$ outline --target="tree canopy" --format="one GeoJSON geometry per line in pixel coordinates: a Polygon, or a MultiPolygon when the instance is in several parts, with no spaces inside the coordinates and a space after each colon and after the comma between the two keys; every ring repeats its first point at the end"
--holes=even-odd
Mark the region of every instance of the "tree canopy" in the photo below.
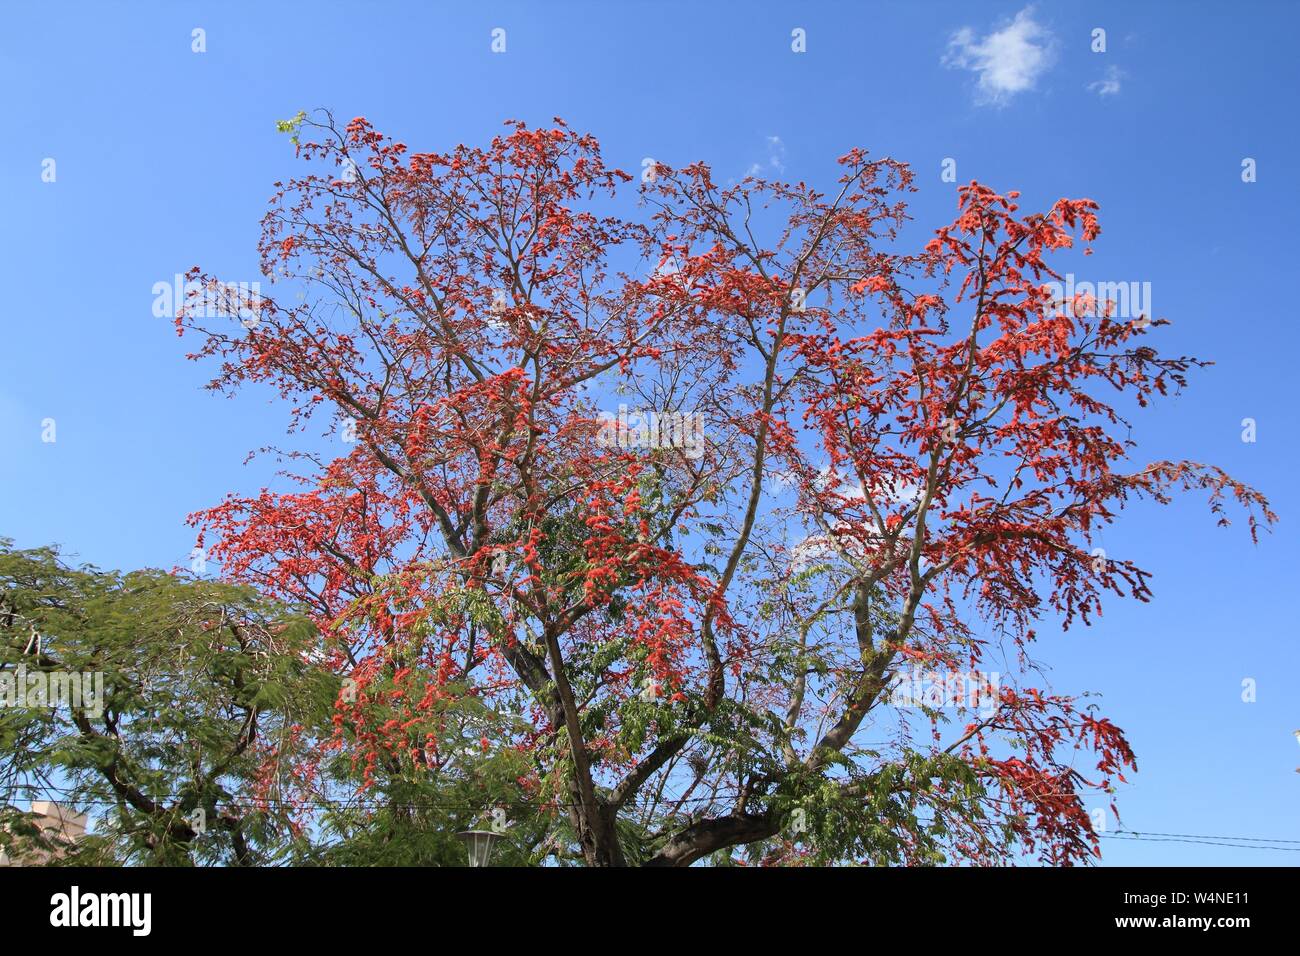
{"type": "Polygon", "coordinates": [[[1099,237],[1096,203],[1063,198],[1036,212],[978,182],[959,188],[957,217],[912,251],[903,247],[910,168],[856,149],[841,157],[832,188],[754,178],[719,184],[707,165],[646,164],[639,180],[605,164],[596,140],[561,123],[535,130],[515,121],[487,145],[417,153],[358,118],[341,126],[321,112],[286,123],[306,171],[278,184],[259,243],[264,273],[300,294],[243,298],[197,267],[176,330],[199,337],[194,358],[216,361],[215,391],[266,385],[283,399],[294,434],[317,426],[342,452],[306,440],[286,450],[288,488],[234,496],[192,517],[229,579],[304,611],[321,635],[321,667],[340,681],[332,736],[298,750],[289,777],[307,794],[319,767],[346,754],[368,789],[409,807],[474,747],[500,774],[495,799],[540,858],[598,865],[730,862],[998,863],[1028,852],[1057,865],[1091,860],[1099,846],[1085,803],[1136,766],[1122,731],[1079,696],[1040,685],[1030,653],[1043,620],[1088,623],[1106,595],[1150,598],[1145,570],[1096,547],[1096,534],[1132,501],[1200,491],[1221,523],[1239,506],[1252,533],[1274,518],[1263,497],[1210,464],[1138,460],[1129,420],[1140,407],[1182,387],[1200,360],[1160,355],[1152,344],[1164,320],[1117,314],[1111,302],[1053,299],[1056,258],[1099,237]],[[899,706],[898,682],[913,673],[973,679],[987,707],[899,706]],[[644,413],[634,428],[614,405],[644,413]],[[991,675],[991,655],[1017,672],[991,675]]]}

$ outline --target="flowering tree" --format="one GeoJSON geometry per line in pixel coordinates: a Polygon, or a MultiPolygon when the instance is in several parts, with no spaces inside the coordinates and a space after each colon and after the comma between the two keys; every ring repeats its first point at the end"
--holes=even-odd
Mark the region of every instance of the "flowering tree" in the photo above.
{"type": "Polygon", "coordinates": [[[176,323],[204,336],[196,357],[219,359],[218,391],[265,382],[291,403],[292,432],[323,416],[325,433],[347,443],[337,458],[314,445],[288,450],[296,490],[232,498],[193,517],[231,577],[307,607],[328,640],[325,664],[344,679],[331,744],[349,754],[372,786],[386,774],[452,773],[466,745],[520,757],[506,806],[550,815],[555,824],[536,854],[600,865],[726,862],[743,845],[751,861],[997,862],[1026,851],[1065,865],[1098,853],[1085,797],[1111,788],[1135,759],[1119,728],[1075,698],[1030,684],[1035,623],[1047,615],[1088,622],[1106,591],[1148,599],[1145,572],[1094,547],[1093,535],[1132,499],[1201,490],[1223,524],[1227,504],[1243,506],[1251,531],[1274,518],[1263,497],[1211,466],[1168,460],[1133,468],[1125,414],[1180,385],[1196,359],[1162,357],[1144,341],[1161,321],[1118,318],[1106,302],[1051,300],[1049,255],[1099,235],[1093,201],[1064,199],[1037,214],[975,182],[960,189],[957,218],[914,254],[896,252],[913,175],[903,163],[848,152],[833,190],[753,178],[719,186],[707,166],[646,164],[635,209],[619,211],[631,176],[607,167],[592,136],[513,123],[487,146],[415,154],[358,118],[341,128],[324,113],[285,124],[310,172],[278,185],[260,242],[264,273],[301,289],[301,296],[225,304],[255,320],[215,324],[194,306],[225,288],[196,267],[195,295],[176,323]],[[892,689],[907,671],[969,677],[977,707],[903,706],[892,689]],[[656,414],[655,427],[632,430],[608,414],[616,402],[656,414]],[[981,669],[990,649],[1009,651],[1019,675],[992,677],[981,669]]]}

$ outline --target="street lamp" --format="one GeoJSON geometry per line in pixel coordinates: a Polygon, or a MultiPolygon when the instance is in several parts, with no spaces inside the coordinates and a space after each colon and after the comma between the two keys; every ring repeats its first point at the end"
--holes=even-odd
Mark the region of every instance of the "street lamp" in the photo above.
{"type": "Polygon", "coordinates": [[[487,866],[495,843],[500,839],[501,834],[490,830],[467,830],[457,834],[465,844],[468,852],[469,866],[474,867],[483,867],[487,866]]]}

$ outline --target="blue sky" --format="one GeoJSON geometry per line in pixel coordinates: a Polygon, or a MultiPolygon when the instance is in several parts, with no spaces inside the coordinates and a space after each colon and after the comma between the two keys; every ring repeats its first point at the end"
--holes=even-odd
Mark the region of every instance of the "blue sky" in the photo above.
{"type": "MultiPolygon", "coordinates": [[[[1184,395],[1139,416],[1135,433],[1145,456],[1213,461],[1268,493],[1283,522],[1256,547],[1241,526],[1218,530],[1198,500],[1134,509],[1105,534],[1104,546],[1155,571],[1152,604],[1112,603],[1093,629],[1043,629],[1039,652],[1057,689],[1103,691],[1103,709],[1131,736],[1141,769],[1119,797],[1126,827],[1147,832],[1300,840],[1300,709],[1294,689],[1300,663],[1294,632],[1300,509],[1293,472],[1300,440],[1293,386],[1300,343],[1290,292],[1297,287],[1293,228],[1300,212],[1300,144],[1291,115],[1300,66],[1293,49],[1300,8],[1288,3],[730,3],[239,3],[8,4],[0,16],[0,278],[5,295],[0,353],[0,532],[26,547],[54,541],[105,567],[184,563],[194,541],[185,514],[268,481],[270,463],[242,464],[247,452],[283,437],[284,409],[248,395],[229,402],[202,391],[206,369],[186,362],[169,321],[153,316],[153,286],[196,264],[228,279],[258,280],[255,239],[272,183],[295,168],[290,146],[274,121],[320,105],[345,118],[361,114],[418,150],[489,138],[507,117],[540,124],[557,115],[600,138],[607,161],[634,171],[648,155],[673,165],[704,158],[723,179],[760,171],[826,182],[836,157],[857,144],[917,168],[916,229],[926,231],[951,219],[956,187],[940,178],[944,159],[955,159],[958,182],[977,178],[1041,207],[1061,196],[1088,196],[1101,203],[1103,234],[1080,279],[1150,281],[1155,314],[1174,321],[1156,340],[1161,350],[1213,359],[1184,395]],[[492,29],[505,29],[506,53],[491,52],[492,29]],[[1242,419],[1257,421],[1257,441],[1242,442],[1242,419]],[[193,29],[205,30],[206,53],[192,52],[193,29]],[[792,30],[805,30],[806,53],[792,51],[792,30]],[[1093,52],[1093,29],[1106,30],[1106,52],[1093,52]],[[1256,182],[1242,182],[1243,159],[1255,160],[1256,182]],[[56,442],[41,441],[45,418],[55,419],[56,442]],[[1244,679],[1256,681],[1256,702],[1242,702],[1244,679]],[[55,181],[43,181],[44,160],[54,159],[55,181]]],[[[1193,844],[1106,841],[1108,864],[1297,864],[1300,854],[1193,844]]]]}

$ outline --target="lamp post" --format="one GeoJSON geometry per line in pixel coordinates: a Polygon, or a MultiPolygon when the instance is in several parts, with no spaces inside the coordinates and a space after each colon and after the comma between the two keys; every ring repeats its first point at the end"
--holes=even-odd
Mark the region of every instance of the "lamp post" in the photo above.
{"type": "Polygon", "coordinates": [[[501,834],[491,830],[467,830],[457,834],[465,844],[468,852],[469,866],[474,867],[484,867],[488,865],[495,843],[501,838],[501,834]]]}

